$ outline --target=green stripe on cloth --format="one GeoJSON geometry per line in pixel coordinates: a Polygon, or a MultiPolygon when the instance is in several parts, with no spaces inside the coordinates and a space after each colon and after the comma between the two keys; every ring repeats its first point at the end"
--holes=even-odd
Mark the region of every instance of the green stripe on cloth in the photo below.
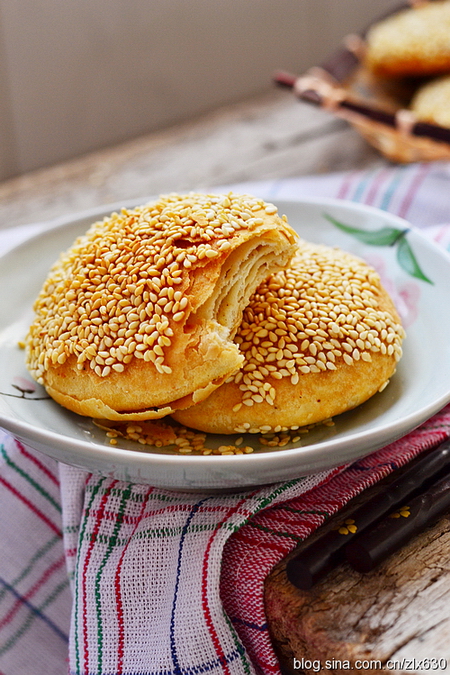
{"type": "Polygon", "coordinates": [[[230,619],[224,610],[223,612],[223,616],[232,636],[236,649],[239,654],[241,658],[241,662],[247,675],[251,675],[252,669],[251,671],[252,666],[247,657],[245,649],[230,619]]]}
{"type": "Polygon", "coordinates": [[[97,660],[97,668],[99,673],[103,672],[103,627],[101,603],[101,597],[100,584],[103,571],[106,564],[114,548],[117,544],[117,540],[118,534],[123,524],[123,517],[125,512],[125,508],[132,493],[132,486],[130,483],[126,489],[121,491],[121,499],[112,536],[109,539],[109,543],[103,558],[99,566],[95,579],[94,591],[95,597],[95,604],[97,619],[98,649],[97,660]]]}
{"type": "MultiPolygon", "coordinates": [[[[168,537],[176,538],[180,536],[183,530],[183,525],[173,527],[162,527],[148,528],[135,534],[135,538],[140,540],[153,539],[165,539],[168,537]]],[[[110,535],[103,533],[97,533],[95,537],[96,542],[105,545],[122,546],[128,542],[128,534],[121,539],[116,532],[110,535]]],[[[208,531],[213,531],[218,526],[214,523],[208,523],[206,524],[190,524],[187,530],[188,534],[196,534],[208,531]]],[[[228,522],[221,525],[222,528],[228,530],[232,533],[241,527],[241,523],[236,524],[228,522]]],[[[91,540],[93,533],[85,530],[83,534],[82,540],[87,541],[91,540]]]]}
{"type": "Polygon", "coordinates": [[[292,487],[299,484],[305,480],[304,478],[299,478],[279,485],[275,490],[268,495],[263,497],[259,499],[259,503],[252,515],[267,507],[271,505],[275,499],[284,493],[292,487]]]}
{"type": "MultiPolygon", "coordinates": [[[[157,490],[149,496],[149,501],[154,501],[163,502],[169,504],[171,503],[176,504],[184,504],[185,501],[183,497],[175,493],[170,494],[157,490]]],[[[116,487],[112,487],[109,491],[108,486],[101,488],[98,485],[89,483],[86,487],[86,493],[89,493],[95,490],[97,495],[104,495],[106,491],[113,496],[120,498],[124,488],[120,486],[116,487]]],[[[135,491],[130,496],[130,502],[141,503],[145,500],[145,492],[139,492],[135,491]]]]}
{"type": "Polygon", "coordinates": [[[57,511],[61,513],[62,509],[58,501],[54,498],[44,489],[42,485],[32,478],[31,475],[21,468],[13,461],[11,459],[7,453],[4,445],[2,444],[0,447],[0,452],[5,461],[7,465],[23,478],[31,485],[46,499],[52,504],[57,511]]]}
{"type": "Polygon", "coordinates": [[[361,179],[357,185],[351,198],[352,201],[358,202],[362,201],[363,196],[366,189],[376,172],[376,169],[372,169],[363,173],[361,179]]]}
{"type": "MultiPolygon", "coordinates": [[[[78,574],[76,577],[75,592],[74,632],[75,657],[76,663],[76,672],[80,674],[80,656],[79,633],[79,613],[80,599],[79,576],[78,574]]],[[[100,491],[102,484],[106,481],[106,477],[102,477],[94,483],[93,487],[87,486],[92,489],[86,490],[91,492],[89,503],[86,509],[80,534],[80,543],[84,539],[87,522],[87,517],[91,509],[93,503],[97,495],[100,491]]],[[[81,555],[81,544],[78,548],[77,561],[77,568],[80,563],[81,555]]]]}

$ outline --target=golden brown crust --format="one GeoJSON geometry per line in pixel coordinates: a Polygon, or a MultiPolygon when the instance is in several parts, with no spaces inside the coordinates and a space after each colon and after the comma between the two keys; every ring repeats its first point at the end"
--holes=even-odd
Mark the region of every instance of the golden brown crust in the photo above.
{"type": "Polygon", "coordinates": [[[260,282],[273,271],[286,265],[295,250],[296,235],[273,206],[255,198],[231,193],[227,195],[166,195],[148,205],[116,213],[93,225],[54,265],[35,304],[36,317],[27,337],[27,365],[33,375],[59,403],[80,414],[113,419],[151,419],[202,400],[242,365],[242,356],[232,340],[250,295],[260,282]]]}
{"type": "Polygon", "coordinates": [[[236,338],[246,358],[240,372],[216,390],[204,402],[172,415],[178,422],[202,431],[217,433],[265,432],[315,423],[356,407],[384,387],[394,371],[401,354],[401,344],[404,334],[398,315],[376,272],[361,260],[347,253],[324,246],[301,242],[297,254],[286,271],[275,275],[262,284],[251,298],[236,338]]]}
{"type": "Polygon", "coordinates": [[[433,75],[450,71],[450,1],[444,0],[428,3],[404,10],[374,25],[367,34],[367,46],[365,56],[366,65],[379,75],[391,77],[433,75]]]}
{"type": "Polygon", "coordinates": [[[410,104],[410,108],[419,120],[424,121],[446,127],[450,127],[450,76],[448,75],[443,77],[437,78],[420,87],[416,92],[410,104]]]}
{"type": "Polygon", "coordinates": [[[292,385],[288,379],[274,383],[276,394],[275,404],[271,405],[264,401],[255,405],[250,409],[244,406],[233,413],[233,407],[241,401],[242,395],[238,385],[234,383],[227,383],[218,388],[204,402],[184,410],[178,410],[172,415],[176,420],[186,426],[206,432],[226,434],[235,433],[257,433],[302,426],[319,422],[352,409],[363,403],[376,393],[381,385],[391,377],[396,367],[395,357],[378,357],[373,359],[371,364],[360,362],[353,366],[341,363],[338,370],[303,376],[297,385],[292,385]]]}
{"type": "Polygon", "coordinates": [[[79,414],[112,420],[140,420],[161,418],[179,408],[189,406],[204,399],[232,373],[244,360],[233,343],[218,339],[216,331],[197,330],[190,347],[186,346],[187,341],[180,339],[168,355],[166,361],[175,376],[159,372],[140,359],[134,359],[124,373],[111,372],[108,377],[100,378],[90,369],[86,369],[81,378],[75,358],[71,355],[62,367],[49,369],[45,379],[47,392],[60,404],[79,414]]]}

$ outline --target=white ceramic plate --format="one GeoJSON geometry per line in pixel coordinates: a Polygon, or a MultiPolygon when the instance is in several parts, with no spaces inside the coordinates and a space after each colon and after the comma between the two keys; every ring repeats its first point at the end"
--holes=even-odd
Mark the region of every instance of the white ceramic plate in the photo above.
{"type": "MultiPolygon", "coordinates": [[[[256,436],[247,435],[243,443],[256,447],[254,454],[233,456],[182,456],[120,439],[120,446],[112,447],[102,431],[89,420],[67,411],[46,397],[44,389],[32,383],[24,365],[24,353],[18,346],[32,318],[32,305],[50,266],[58,256],[91,222],[111,212],[112,206],[60,222],[7,253],[0,261],[0,425],[41,451],[63,462],[120,479],[147,483],[160,487],[193,491],[241,489],[290,479],[356,460],[404,435],[443,407],[450,399],[450,256],[410,227],[405,221],[381,211],[354,203],[331,200],[275,202],[304,239],[338,246],[361,256],[378,269],[402,316],[407,333],[403,357],[389,386],[359,408],[335,418],[335,427],[318,427],[303,437],[301,442],[275,451],[259,445],[256,436]],[[336,221],[357,231],[345,231],[329,218],[336,221]]],[[[210,437],[207,445],[230,443],[234,437],[210,437]]]]}

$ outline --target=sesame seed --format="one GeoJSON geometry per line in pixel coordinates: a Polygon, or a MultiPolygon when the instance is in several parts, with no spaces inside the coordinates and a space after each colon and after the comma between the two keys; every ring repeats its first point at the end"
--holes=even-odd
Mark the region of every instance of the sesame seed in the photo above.
{"type": "Polygon", "coordinates": [[[387,380],[379,387],[378,392],[382,392],[387,386],[389,384],[389,380],[387,380]]]}
{"type": "MultiPolygon", "coordinates": [[[[379,350],[396,358],[401,356],[401,343],[404,332],[396,316],[384,311],[378,311],[375,299],[379,294],[380,282],[378,275],[362,261],[342,251],[324,246],[301,242],[297,253],[289,268],[272,276],[260,285],[250,300],[235,338],[245,358],[240,371],[232,379],[241,390],[241,403],[249,407],[263,403],[274,405],[276,398],[276,382],[288,377],[294,387],[308,374],[337,370],[342,363],[353,367],[359,360],[370,362],[372,358],[369,351],[379,350]]],[[[241,408],[236,404],[232,410],[237,413],[241,408]]]]}
{"type": "Polygon", "coordinates": [[[264,212],[265,204],[262,200],[244,195],[214,195],[190,193],[186,195],[172,194],[160,196],[154,203],[131,209],[124,208],[97,222],[64,253],[53,267],[35,303],[36,315],[25,344],[27,365],[33,375],[43,381],[47,370],[63,364],[74,354],[80,367],[87,360],[96,376],[106,378],[112,373],[122,373],[133,359],[142,359],[147,362],[155,361],[155,355],[164,359],[158,363],[158,371],[167,366],[163,349],[170,346],[171,327],[188,319],[190,270],[220,256],[227,256],[234,246],[233,240],[242,228],[249,230],[263,223],[257,212],[264,212]],[[124,336],[127,349],[119,352],[120,341],[124,336]],[[142,338],[149,334],[153,335],[151,341],[142,338]]]}

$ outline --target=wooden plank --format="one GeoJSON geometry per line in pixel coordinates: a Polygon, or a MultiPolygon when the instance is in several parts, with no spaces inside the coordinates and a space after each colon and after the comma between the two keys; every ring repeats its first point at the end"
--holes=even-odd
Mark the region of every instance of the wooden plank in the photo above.
{"type": "MultiPolygon", "coordinates": [[[[345,564],[337,568],[309,591],[301,591],[290,584],[286,575],[286,564],[292,555],[274,568],[265,583],[265,600],[267,617],[274,643],[286,673],[317,672],[342,673],[350,668],[353,673],[384,673],[388,672],[419,673],[423,672],[444,673],[450,666],[450,563],[448,551],[450,546],[449,517],[447,516],[417,537],[373,571],[367,574],[358,573],[345,564]]],[[[345,510],[329,521],[326,527],[332,527],[345,519],[345,510]]]]}
{"type": "Polygon", "coordinates": [[[296,100],[290,91],[275,89],[267,93],[231,106],[225,106],[188,122],[48,168],[26,174],[0,184],[0,228],[57,217],[107,203],[145,198],[155,194],[172,191],[204,190],[215,186],[251,180],[278,179],[285,177],[356,168],[383,161],[351,128],[328,113],[296,100]]]}

